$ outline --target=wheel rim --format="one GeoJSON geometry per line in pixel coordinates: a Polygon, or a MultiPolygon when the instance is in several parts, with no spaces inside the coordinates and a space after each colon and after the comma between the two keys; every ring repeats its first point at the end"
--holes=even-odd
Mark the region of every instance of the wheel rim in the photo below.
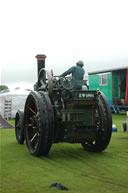
{"type": "Polygon", "coordinates": [[[17,114],[16,112],[15,125],[15,133],[17,141],[19,144],[23,144],[24,140],[24,129],[23,118],[24,120],[23,113],[24,115],[23,111],[18,110],[17,114]]]}
{"type": "MultiPolygon", "coordinates": [[[[102,131],[101,126],[102,128],[102,124],[100,116],[101,116],[100,108],[98,106],[96,109],[96,120],[95,120],[97,128],[97,133],[101,133],[102,131]]],[[[84,145],[85,146],[90,149],[91,148],[95,147],[97,140],[96,138],[94,141],[90,142],[85,142],[84,145]]]]}
{"type": "Polygon", "coordinates": [[[17,139],[20,139],[22,127],[21,121],[19,115],[17,115],[16,118],[15,122],[16,134],[17,139]]]}
{"type": "Polygon", "coordinates": [[[30,152],[32,154],[36,156],[47,155],[51,147],[53,138],[53,126],[51,126],[53,114],[52,105],[49,98],[49,104],[48,102],[48,95],[45,96],[44,92],[34,92],[32,91],[29,95],[26,101],[25,108],[25,130],[26,142],[28,149],[30,152]],[[47,100],[45,98],[46,96],[47,100]]]}
{"type": "Polygon", "coordinates": [[[82,144],[85,150],[95,152],[103,151],[107,146],[109,143],[111,137],[112,129],[112,117],[108,102],[106,98],[103,93],[99,96],[98,100],[98,104],[96,112],[97,120],[96,118],[97,124],[96,122],[97,127],[96,138],[93,142],[86,142],[82,144]]]}
{"type": "Polygon", "coordinates": [[[26,120],[27,128],[26,132],[27,130],[27,140],[29,144],[29,148],[30,147],[32,152],[34,152],[36,149],[38,145],[40,138],[40,134],[39,119],[39,110],[37,104],[36,104],[34,99],[33,101],[33,97],[29,102],[27,110],[27,118],[26,120]]]}

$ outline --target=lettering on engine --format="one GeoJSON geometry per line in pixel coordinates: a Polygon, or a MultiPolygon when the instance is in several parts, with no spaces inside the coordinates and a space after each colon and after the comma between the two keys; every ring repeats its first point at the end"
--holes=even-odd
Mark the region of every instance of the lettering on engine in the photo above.
{"type": "Polygon", "coordinates": [[[79,93],[79,98],[94,98],[94,94],[90,93],[79,93]]]}

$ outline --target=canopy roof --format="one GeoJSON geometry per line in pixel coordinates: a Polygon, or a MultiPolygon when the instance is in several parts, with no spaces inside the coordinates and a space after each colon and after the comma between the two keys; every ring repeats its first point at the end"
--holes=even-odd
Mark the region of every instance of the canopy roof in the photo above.
{"type": "Polygon", "coordinates": [[[126,67],[115,68],[109,69],[98,71],[96,71],[88,72],[88,75],[95,74],[103,73],[115,71],[121,70],[125,70],[128,69],[128,66],[126,67]]]}

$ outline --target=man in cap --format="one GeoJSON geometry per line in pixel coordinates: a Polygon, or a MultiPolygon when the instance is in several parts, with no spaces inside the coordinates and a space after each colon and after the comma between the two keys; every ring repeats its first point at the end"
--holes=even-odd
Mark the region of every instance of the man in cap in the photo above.
{"type": "Polygon", "coordinates": [[[80,90],[82,89],[83,79],[84,78],[85,70],[83,68],[84,64],[83,61],[79,60],[81,61],[79,61],[75,64],[77,65],[70,68],[61,75],[61,76],[65,76],[69,74],[72,74],[72,86],[73,90],[80,90]]]}

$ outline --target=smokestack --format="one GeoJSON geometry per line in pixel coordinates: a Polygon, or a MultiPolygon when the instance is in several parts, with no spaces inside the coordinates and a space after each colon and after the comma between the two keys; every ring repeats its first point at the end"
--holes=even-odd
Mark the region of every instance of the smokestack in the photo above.
{"type": "Polygon", "coordinates": [[[38,76],[39,74],[39,73],[41,69],[41,68],[45,68],[45,61],[46,55],[39,55],[35,56],[37,59],[37,64],[38,76]]]}

